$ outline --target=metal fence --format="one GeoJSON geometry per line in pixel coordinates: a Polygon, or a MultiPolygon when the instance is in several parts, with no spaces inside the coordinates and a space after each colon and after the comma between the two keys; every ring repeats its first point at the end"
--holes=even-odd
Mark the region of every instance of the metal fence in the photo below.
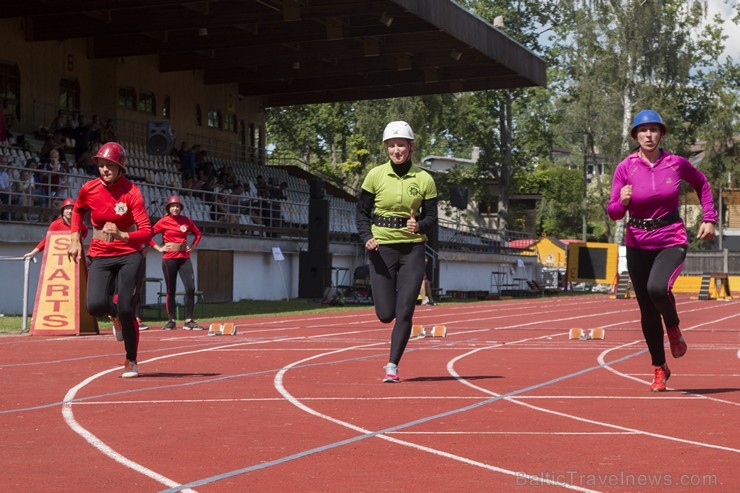
{"type": "Polygon", "coordinates": [[[724,250],[720,251],[688,251],[687,258],[682,273],[686,275],[700,275],[704,273],[726,273],[732,275],[740,275],[740,252],[724,250]]]}

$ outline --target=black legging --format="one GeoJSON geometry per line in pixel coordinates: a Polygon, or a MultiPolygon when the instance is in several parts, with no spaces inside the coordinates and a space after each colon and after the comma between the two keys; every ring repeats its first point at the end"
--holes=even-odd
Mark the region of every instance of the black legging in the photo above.
{"type": "Polygon", "coordinates": [[[412,319],[416,305],[416,301],[424,274],[424,267],[425,243],[400,243],[402,244],[380,245],[378,250],[369,252],[370,278],[376,314],[379,320],[384,323],[389,323],[395,319],[391,340],[391,348],[389,362],[398,365],[411,335],[412,319]]]}
{"type": "Polygon", "coordinates": [[[166,306],[167,313],[170,320],[175,320],[176,316],[176,283],[178,272],[183,283],[185,292],[184,296],[185,320],[192,319],[194,304],[195,285],[194,276],[191,260],[187,258],[162,259],[162,267],[167,289],[166,306]]]}
{"type": "Polygon", "coordinates": [[[627,247],[626,254],[628,269],[641,314],[641,326],[654,366],[661,366],[666,363],[662,320],[666,327],[678,326],[680,321],[676,310],[675,299],[671,291],[674,281],[681,271],[686,256],[687,246],[677,246],[669,248],[650,250],[627,247]]]}
{"type": "Polygon", "coordinates": [[[109,315],[117,317],[121,323],[127,360],[136,361],[138,349],[139,333],[135,326],[136,310],[139,300],[139,288],[144,272],[142,257],[140,251],[126,255],[109,257],[91,257],[88,270],[87,307],[89,312],[96,317],[100,317],[109,315]],[[117,292],[117,303],[112,302],[117,292]]]}

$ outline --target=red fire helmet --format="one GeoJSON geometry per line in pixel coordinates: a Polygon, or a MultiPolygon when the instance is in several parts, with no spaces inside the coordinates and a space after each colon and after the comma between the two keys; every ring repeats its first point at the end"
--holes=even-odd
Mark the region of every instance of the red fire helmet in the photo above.
{"type": "Polygon", "coordinates": [[[125,169],[126,163],[126,153],[123,147],[119,144],[115,142],[109,142],[102,145],[95,156],[90,159],[98,166],[98,160],[101,158],[105,159],[121,166],[121,168],[125,169]]]}
{"type": "Polygon", "coordinates": [[[169,214],[170,206],[174,204],[180,205],[182,211],[182,209],[184,209],[183,205],[180,199],[177,195],[171,195],[168,199],[166,206],[167,213],[169,214]]]}
{"type": "Polygon", "coordinates": [[[71,206],[73,207],[75,203],[75,200],[71,198],[66,198],[62,203],[60,206],[60,212],[63,212],[65,208],[66,207],[71,206]]]}

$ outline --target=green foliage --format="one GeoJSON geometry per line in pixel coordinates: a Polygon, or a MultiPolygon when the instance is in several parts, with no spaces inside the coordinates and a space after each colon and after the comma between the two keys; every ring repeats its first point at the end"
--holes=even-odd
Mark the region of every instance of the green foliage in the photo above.
{"type": "MultiPolygon", "coordinates": [[[[490,184],[494,181],[504,186],[507,193],[543,194],[541,230],[556,237],[581,236],[583,184],[582,169],[584,160],[604,163],[608,176],[634,143],[628,136],[632,115],[644,107],[659,110],[670,131],[663,144],[674,153],[690,156],[690,146],[698,140],[706,141],[707,152],[700,166],[716,186],[730,175],[734,187],[740,180],[734,138],[740,131],[738,127],[740,74],[734,61],[718,62],[726,37],[720,28],[722,19],[706,19],[706,0],[667,0],[661,1],[607,0],[577,1],[543,0],[456,0],[461,5],[492,25],[500,15],[505,23],[499,29],[546,60],[549,87],[450,94],[269,109],[267,121],[268,145],[274,146],[276,154],[298,159],[312,170],[334,178],[337,183],[355,190],[369,169],[387,160],[381,141],[382,130],[390,120],[408,120],[416,134],[414,161],[430,155],[468,158],[475,146],[481,150],[478,164],[435,176],[442,199],[446,198],[449,183],[469,188],[471,200],[490,202],[496,194],[490,184]],[[553,159],[554,148],[565,158],[553,159]],[[505,136],[511,135],[510,150],[505,136]]],[[[611,225],[604,212],[609,193],[608,177],[589,185],[587,217],[595,238],[612,237],[611,225]]]]}

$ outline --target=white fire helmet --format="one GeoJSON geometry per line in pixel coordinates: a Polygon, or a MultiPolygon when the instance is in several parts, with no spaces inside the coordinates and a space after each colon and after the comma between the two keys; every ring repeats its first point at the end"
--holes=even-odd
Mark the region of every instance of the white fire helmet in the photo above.
{"type": "Polygon", "coordinates": [[[412,141],[414,140],[414,134],[409,124],[404,121],[394,121],[387,124],[383,133],[383,142],[384,142],[392,138],[403,138],[412,141]]]}

